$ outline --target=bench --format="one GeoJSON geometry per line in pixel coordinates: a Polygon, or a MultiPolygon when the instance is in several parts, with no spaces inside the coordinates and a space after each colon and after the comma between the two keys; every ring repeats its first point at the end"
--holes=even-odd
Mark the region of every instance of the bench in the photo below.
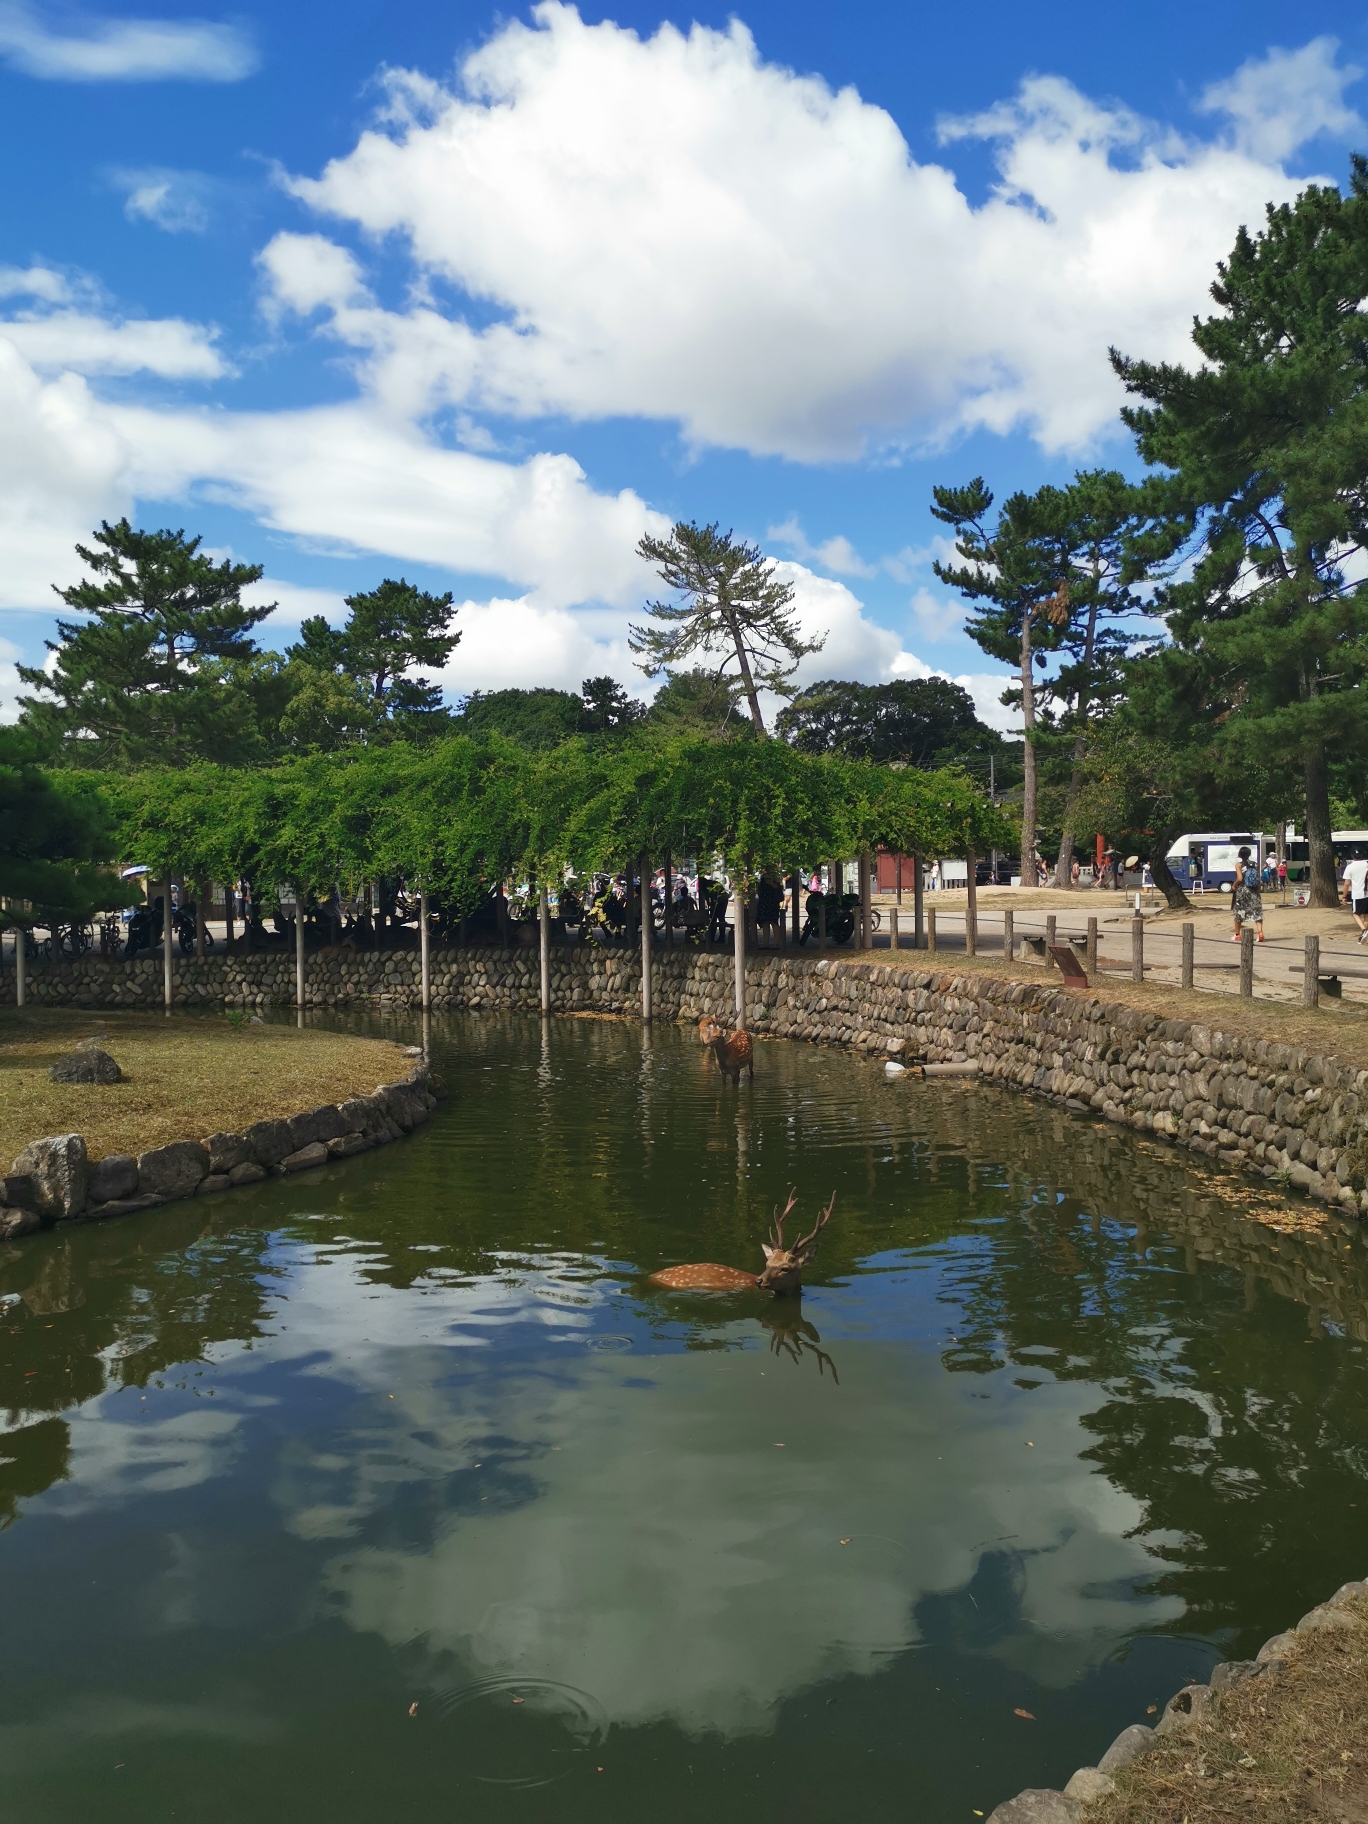
{"type": "Polygon", "coordinates": [[[1060,971],[1067,989],[1086,990],[1090,987],[1089,979],[1070,945],[1058,943],[1047,946],[1050,959],[1060,971]]]}

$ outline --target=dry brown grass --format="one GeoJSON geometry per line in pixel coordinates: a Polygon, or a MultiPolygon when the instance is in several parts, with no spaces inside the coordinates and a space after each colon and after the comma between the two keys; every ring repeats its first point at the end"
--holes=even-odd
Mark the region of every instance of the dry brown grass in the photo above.
{"type": "Polygon", "coordinates": [[[1117,1791],[1086,1809],[1087,1824],[1328,1824],[1363,1824],[1368,1818],[1368,1607],[1357,1601],[1346,1612],[1358,1621],[1356,1628],[1301,1635],[1277,1677],[1253,1679],[1216,1694],[1209,1712],[1185,1734],[1161,1737],[1146,1755],[1116,1775],[1117,1791]]]}
{"type": "Polygon", "coordinates": [[[28,1142],[44,1135],[79,1131],[93,1160],[111,1152],[134,1153],[176,1140],[241,1129],[258,1119],[284,1117],[370,1090],[406,1074],[412,1063],[393,1042],[283,1025],[234,1025],[224,1018],[41,1009],[0,1012],[0,1170],[4,1170],[28,1142]],[[126,1080],[114,1085],[70,1085],[51,1082],[47,1067],[89,1037],[96,1038],[121,1066],[126,1080]]]}
{"type": "MultiPolygon", "coordinates": [[[[1141,1009],[1161,1019],[1190,1021],[1222,1033],[1247,1035],[1340,1058],[1360,1068],[1368,1068],[1368,1008],[1340,1003],[1313,1009],[1283,1003],[1194,990],[1158,983],[1135,983],[1118,975],[1100,974],[1084,998],[1141,1009]]],[[[976,974],[1056,988],[1062,987],[1062,979],[1054,969],[1008,962],[996,957],[966,958],[962,953],[901,950],[866,953],[827,953],[837,960],[868,966],[890,965],[915,970],[934,970],[950,974],[976,974]]]]}

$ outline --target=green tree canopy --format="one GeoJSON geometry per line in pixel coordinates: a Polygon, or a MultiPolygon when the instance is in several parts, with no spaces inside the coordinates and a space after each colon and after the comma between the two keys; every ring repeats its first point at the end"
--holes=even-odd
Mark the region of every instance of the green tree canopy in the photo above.
{"type": "Polygon", "coordinates": [[[455,731],[480,740],[496,734],[532,751],[555,747],[574,736],[580,729],[584,711],[583,699],[571,692],[548,688],[508,689],[487,692],[475,691],[465,698],[452,723],[455,731]]]}
{"type": "Polygon", "coordinates": [[[677,599],[647,603],[647,612],[656,625],[632,625],[628,635],[632,651],[645,655],[640,668],[649,676],[672,671],[696,653],[717,657],[716,676],[724,679],[733,665],[757,735],[766,733],[758,694],[765,689],[782,696],[792,695],[791,678],[802,658],[821,649],[825,639],[803,640],[793,609],[793,586],[777,579],[775,566],[754,546],[720,533],[716,523],[702,527],[693,522],[678,522],[667,540],[644,536],[637,547],[640,555],[657,566],[659,575],[677,599]]]}
{"type": "Polygon", "coordinates": [[[701,666],[669,673],[649,707],[647,718],[650,727],[664,734],[702,734],[715,739],[734,738],[754,734],[753,725],[739,706],[741,694],[739,682],[701,666]]]}
{"type": "Polygon", "coordinates": [[[827,753],[923,768],[960,764],[987,778],[989,754],[1001,763],[999,785],[1012,783],[1013,761],[1020,750],[978,720],[969,692],[947,678],[935,677],[872,685],[829,679],[804,687],[778,715],[775,732],[804,753],[827,753]]]}
{"type": "Polygon", "coordinates": [[[204,756],[245,762],[261,753],[256,696],[259,656],[250,632],[275,606],[249,607],[240,600],[243,588],[259,579],[262,567],[209,560],[183,531],[140,531],[124,519],[96,530],[93,547],[77,546],[77,553],[92,574],[74,586],[56,589],[62,601],[85,618],[58,621],[58,640],[46,642],[56,661],[52,671],[20,666],[21,679],[35,694],[20,699],[23,722],[48,746],[58,747],[73,764],[106,768],[186,762],[204,756]]]}
{"type": "Polygon", "coordinates": [[[0,921],[18,924],[30,922],[21,906],[31,904],[34,917],[84,921],[93,911],[119,905],[122,891],[117,875],[106,865],[114,854],[116,838],[113,817],[94,780],[68,771],[47,772],[39,765],[44,753],[29,730],[0,727],[0,898],[13,902],[0,921]]]}
{"type": "Polygon", "coordinates": [[[1262,233],[1241,232],[1211,291],[1220,313],[1195,323],[1192,334],[1204,364],[1195,370],[1112,355],[1115,368],[1138,403],[1123,412],[1145,458],[1169,472],[1199,527],[1193,568],[1162,591],[1159,602],[1176,645],[1203,661],[1198,674],[1217,680],[1232,705],[1220,736],[1252,771],[1271,764],[1301,775],[1314,904],[1331,905],[1337,898],[1329,800],[1333,764],[1361,760],[1368,740],[1363,687],[1368,668],[1368,591],[1359,579],[1368,536],[1368,164],[1356,156],[1348,196],[1331,187],[1310,186],[1292,204],[1269,208],[1262,233]]]}
{"type": "Polygon", "coordinates": [[[294,688],[282,721],[282,732],[299,745],[322,746],[379,738],[425,739],[444,731],[449,719],[442,703],[442,686],[412,674],[418,667],[442,667],[462,637],[450,627],[456,613],[451,592],[436,596],[400,579],[384,579],[376,590],[345,597],[349,617],[337,628],[320,615],[303,621],[300,641],[286,651],[294,688]]]}

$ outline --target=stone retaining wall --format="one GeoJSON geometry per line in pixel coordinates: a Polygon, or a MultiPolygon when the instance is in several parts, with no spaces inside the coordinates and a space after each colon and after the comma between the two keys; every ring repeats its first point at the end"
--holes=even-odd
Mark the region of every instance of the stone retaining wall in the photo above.
{"type": "MultiPolygon", "coordinates": [[[[911,1061],[977,1061],[984,1077],[1106,1118],[1294,1185],[1353,1210],[1368,1209],[1361,1157],[1345,1158],[1349,1145],[1365,1139],[1361,1118],[1368,1115],[1368,1073],[1337,1059],[1192,1022],[1170,1020],[1034,982],[823,957],[787,949],[752,956],[747,967],[748,1025],[753,1032],[834,1044],[911,1061]]],[[[433,1009],[494,1008],[534,1011],[539,1007],[539,960],[534,948],[434,950],[430,961],[433,1009]]],[[[306,1004],[319,1009],[361,1005],[400,1012],[421,1004],[417,953],[327,950],[306,958],[306,1004]]],[[[186,1005],[293,1005],[294,958],[280,951],[174,962],[176,1002],[186,1005]]],[[[111,963],[93,959],[32,969],[29,993],[36,1005],[160,1007],[161,959],[111,963]]],[[[634,1013],[640,1002],[640,963],[636,953],[587,945],[552,949],[552,1011],[634,1013]]],[[[729,953],[678,951],[659,957],[652,972],[657,1017],[695,1019],[706,1011],[730,1021],[733,962],[729,953]]],[[[0,971],[0,995],[13,999],[13,970],[0,971]]]]}

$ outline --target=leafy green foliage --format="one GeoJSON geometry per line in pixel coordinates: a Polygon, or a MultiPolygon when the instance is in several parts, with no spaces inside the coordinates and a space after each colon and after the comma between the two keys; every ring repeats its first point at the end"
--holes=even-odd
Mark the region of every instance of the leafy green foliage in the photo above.
{"type": "Polygon", "coordinates": [[[376,590],[345,597],[349,618],[336,629],[321,615],[304,620],[299,643],[287,650],[288,669],[293,682],[290,700],[281,720],[281,731],[288,744],[300,747],[333,747],[357,741],[393,738],[424,739],[444,731],[449,722],[440,686],[410,672],[421,666],[443,667],[461,636],[450,630],[455,611],[451,592],[436,596],[400,580],[384,579],[376,590]]]}
{"type": "Polygon", "coordinates": [[[776,732],[800,751],[808,754],[831,753],[890,764],[929,768],[957,764],[973,770],[975,777],[988,778],[988,755],[995,757],[998,784],[1009,785],[1018,771],[1019,748],[979,721],[967,690],[947,678],[935,677],[873,685],[829,679],[804,687],[777,717],[776,732]]]}
{"type": "Polygon", "coordinates": [[[1198,522],[1195,564],[1159,597],[1172,638],[1231,701],[1220,737],[1253,768],[1271,762],[1301,774],[1315,902],[1332,905],[1336,896],[1328,799],[1335,762],[1362,765],[1368,733],[1362,695],[1368,672],[1368,591],[1358,577],[1368,537],[1368,164],[1355,157],[1350,192],[1312,185],[1290,205],[1270,207],[1259,235],[1242,230],[1211,291],[1221,313],[1196,323],[1192,334],[1205,363],[1197,370],[1112,356],[1128,391],[1143,402],[1123,412],[1146,459],[1173,473],[1175,489],[1198,522]]]}
{"type": "Polygon", "coordinates": [[[628,632],[631,651],[645,656],[640,668],[649,676],[671,671],[694,654],[719,655],[715,675],[721,680],[734,664],[740,692],[746,700],[757,735],[766,734],[759,699],[761,689],[783,696],[792,695],[791,677],[803,657],[820,650],[825,640],[804,641],[792,609],[793,586],[777,580],[774,564],[764,558],[759,548],[720,533],[716,523],[702,527],[693,522],[678,522],[667,540],[644,536],[637,547],[640,555],[657,566],[661,579],[678,599],[647,603],[647,611],[657,626],[633,625],[628,632]]]}
{"type": "MultiPolygon", "coordinates": [[[[42,752],[29,730],[0,727],[0,898],[32,904],[35,915],[82,921],[94,911],[119,905],[122,891],[116,874],[104,866],[114,853],[115,833],[110,811],[95,782],[66,771],[45,772],[39,764],[42,752]]],[[[14,906],[0,921],[25,924],[29,920],[14,906]]]]}
{"type": "Polygon", "coordinates": [[[669,674],[650,705],[646,716],[650,727],[666,735],[698,734],[717,739],[735,739],[754,735],[754,726],[739,706],[741,694],[739,683],[701,666],[669,674]]]}
{"type": "Polygon", "coordinates": [[[533,752],[557,746],[579,732],[583,713],[583,701],[573,693],[549,688],[533,688],[470,693],[453,722],[454,730],[477,740],[499,735],[533,752]]]}
{"type": "Polygon", "coordinates": [[[260,566],[216,563],[199,553],[200,538],[187,539],[182,531],[136,532],[125,518],[96,530],[93,547],[76,547],[92,576],[56,593],[85,619],[58,621],[59,640],[46,643],[57,659],[51,675],[39,668],[19,667],[20,677],[37,694],[20,699],[24,722],[46,746],[57,746],[72,763],[104,768],[183,762],[208,755],[241,762],[256,758],[262,748],[254,686],[258,680],[251,631],[273,608],[243,605],[240,592],[262,574],[260,566]]]}

